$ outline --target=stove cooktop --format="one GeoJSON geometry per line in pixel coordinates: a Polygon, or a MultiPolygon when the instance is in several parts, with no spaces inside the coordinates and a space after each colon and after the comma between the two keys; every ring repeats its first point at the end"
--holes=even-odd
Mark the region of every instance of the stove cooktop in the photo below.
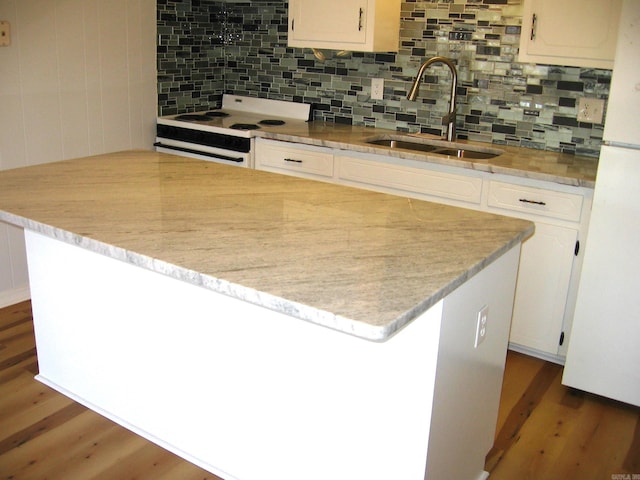
{"type": "Polygon", "coordinates": [[[213,117],[226,117],[230,115],[229,113],[224,112],[220,110],[216,110],[212,111],[209,111],[205,113],[206,116],[213,117]]]}
{"type": "Polygon", "coordinates": [[[221,109],[159,117],[157,123],[184,128],[222,133],[238,136],[251,137],[253,131],[264,129],[274,129],[288,125],[297,125],[301,126],[309,120],[310,105],[293,102],[229,95],[224,95],[221,109]]]}
{"type": "Polygon", "coordinates": [[[261,128],[259,127],[261,126],[255,124],[239,123],[235,123],[228,127],[234,130],[253,130],[261,128]]]}
{"type": "Polygon", "coordinates": [[[208,121],[213,119],[213,117],[206,114],[182,114],[174,117],[175,120],[186,121],[208,121]]]}

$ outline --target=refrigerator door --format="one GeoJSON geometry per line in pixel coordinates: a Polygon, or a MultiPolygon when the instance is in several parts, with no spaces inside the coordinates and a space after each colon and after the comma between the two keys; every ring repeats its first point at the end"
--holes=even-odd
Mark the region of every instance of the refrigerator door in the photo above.
{"type": "Polygon", "coordinates": [[[568,349],[563,381],[566,385],[628,403],[640,406],[640,181],[640,150],[604,146],[601,153],[598,174],[573,326],[568,349]]]}
{"type": "Polygon", "coordinates": [[[640,66],[640,1],[634,0],[624,0],[622,8],[622,12],[610,94],[608,103],[604,133],[604,138],[606,142],[624,145],[635,145],[640,147],[640,66]]]}

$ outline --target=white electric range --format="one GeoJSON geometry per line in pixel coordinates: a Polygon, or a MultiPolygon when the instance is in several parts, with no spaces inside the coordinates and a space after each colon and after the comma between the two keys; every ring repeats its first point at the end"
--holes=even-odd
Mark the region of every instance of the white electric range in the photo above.
{"type": "Polygon", "coordinates": [[[156,151],[174,154],[211,161],[250,168],[254,166],[254,138],[257,131],[279,131],[296,124],[306,124],[310,116],[310,104],[224,94],[221,108],[191,113],[159,117],[157,120],[156,151]]]}

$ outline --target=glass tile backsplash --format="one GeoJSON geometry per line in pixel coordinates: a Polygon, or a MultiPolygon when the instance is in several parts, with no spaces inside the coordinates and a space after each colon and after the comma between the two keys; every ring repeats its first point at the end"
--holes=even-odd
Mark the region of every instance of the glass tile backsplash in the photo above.
{"type": "Polygon", "coordinates": [[[403,1],[399,52],[366,53],[354,52],[338,57],[337,52],[323,51],[325,60],[318,60],[311,49],[287,48],[287,1],[224,2],[209,0],[158,0],[158,105],[160,115],[197,111],[218,106],[223,92],[313,104],[314,120],[388,128],[400,131],[443,134],[442,118],[448,111],[450,77],[448,69],[433,65],[426,74],[417,101],[406,101],[407,92],[421,63],[428,57],[440,55],[455,59],[459,72],[457,129],[459,137],[477,141],[558,151],[598,157],[604,126],[577,122],[577,101],[580,96],[608,99],[611,70],[517,63],[520,34],[522,0],[459,0],[403,1]],[[384,78],[384,100],[371,100],[371,78],[384,78]]]}

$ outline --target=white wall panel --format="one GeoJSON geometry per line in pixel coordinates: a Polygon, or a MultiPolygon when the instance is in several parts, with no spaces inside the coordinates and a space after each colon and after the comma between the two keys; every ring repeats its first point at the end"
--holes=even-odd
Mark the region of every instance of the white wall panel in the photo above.
{"type": "Polygon", "coordinates": [[[86,62],[87,66],[85,72],[87,85],[86,86],[87,91],[88,131],[91,151],[98,151],[106,149],[104,141],[104,119],[102,113],[102,106],[103,100],[102,95],[101,62],[100,56],[92,53],[100,51],[99,4],[101,0],[87,0],[83,6],[85,33],[86,62]]]}
{"type": "Polygon", "coordinates": [[[126,0],[111,0],[99,4],[100,39],[103,46],[100,59],[101,79],[103,83],[102,96],[103,100],[102,105],[103,110],[105,141],[106,145],[112,145],[118,150],[126,149],[131,143],[129,108],[129,80],[127,34],[127,16],[125,6],[126,0]]]}
{"type": "MultiPolygon", "coordinates": [[[[156,74],[156,2],[152,0],[0,0],[0,19],[11,23],[12,41],[9,47],[0,48],[0,170],[131,148],[152,148],[157,107],[156,74]]],[[[24,245],[17,228],[0,225],[0,307],[15,299],[28,291],[24,245]]]]}
{"type": "MultiPolygon", "coordinates": [[[[21,165],[26,154],[25,149],[26,142],[19,139],[24,136],[24,122],[22,104],[20,93],[20,77],[18,67],[18,52],[17,48],[0,47],[0,100],[2,107],[0,111],[0,169],[7,169],[16,167],[21,165]]],[[[14,3],[4,0],[0,0],[0,19],[7,21],[15,28],[16,18],[16,9],[14,3]]],[[[18,32],[12,31],[12,42],[18,42],[18,32]]]]}
{"type": "Polygon", "coordinates": [[[30,165],[54,161],[63,157],[60,118],[60,109],[57,52],[54,3],[45,0],[18,1],[16,23],[11,30],[17,37],[10,48],[18,49],[18,65],[20,94],[23,101],[26,148],[25,164],[30,165]],[[52,12],[50,17],[48,11],[52,12]]]}
{"type": "Polygon", "coordinates": [[[87,65],[87,50],[85,44],[85,27],[82,0],[65,0],[57,3],[55,15],[57,40],[57,53],[59,64],[65,67],[58,69],[57,74],[59,86],[60,114],[61,121],[63,152],[64,158],[73,158],[87,155],[91,152],[88,128],[75,128],[79,125],[87,125],[88,121],[87,65]]]}

